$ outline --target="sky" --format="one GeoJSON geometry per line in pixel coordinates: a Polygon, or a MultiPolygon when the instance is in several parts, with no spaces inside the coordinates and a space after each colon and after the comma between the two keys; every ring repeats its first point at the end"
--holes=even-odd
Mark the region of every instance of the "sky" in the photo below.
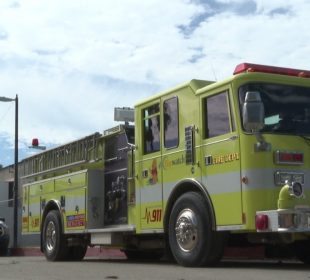
{"type": "MultiPolygon", "coordinates": [[[[132,107],[138,102],[154,94],[193,79],[220,80],[231,76],[236,65],[243,62],[248,62],[303,69],[309,69],[310,37],[309,19],[310,15],[310,1],[306,0],[168,0],[52,0],[0,0],[0,96],[14,98],[18,93],[19,107],[19,160],[34,153],[29,147],[33,138],[38,138],[41,144],[50,147],[66,143],[96,132],[100,132],[117,124],[113,119],[113,107],[132,107]]],[[[15,102],[0,102],[0,164],[6,166],[14,163],[14,132],[15,102]]]]}

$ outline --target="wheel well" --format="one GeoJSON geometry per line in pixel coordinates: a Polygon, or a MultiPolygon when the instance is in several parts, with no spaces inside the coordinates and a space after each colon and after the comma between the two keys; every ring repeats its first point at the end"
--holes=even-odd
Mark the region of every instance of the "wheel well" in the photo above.
{"type": "MultiPolygon", "coordinates": [[[[47,215],[50,211],[55,210],[60,211],[60,204],[56,201],[52,200],[48,202],[44,208],[43,213],[41,218],[40,233],[41,231],[40,244],[41,245],[40,247],[42,252],[43,252],[42,241],[42,235],[43,227],[45,220],[45,219],[47,215]]],[[[61,216],[60,214],[61,218],[61,223],[63,224],[62,214],[61,216]]]]}
{"type": "Polygon", "coordinates": [[[44,221],[48,213],[52,210],[56,210],[60,211],[60,206],[58,202],[53,200],[52,200],[48,202],[44,208],[41,221],[41,231],[43,228],[44,221]]]}
{"type": "Polygon", "coordinates": [[[182,195],[187,192],[189,192],[193,191],[201,194],[205,200],[206,203],[210,210],[211,215],[212,219],[212,229],[214,230],[216,229],[216,225],[215,214],[212,202],[209,194],[205,188],[198,182],[195,180],[191,179],[187,179],[177,184],[168,199],[165,211],[164,222],[164,231],[167,233],[168,226],[170,214],[174,204],[177,199],[182,195]]]}

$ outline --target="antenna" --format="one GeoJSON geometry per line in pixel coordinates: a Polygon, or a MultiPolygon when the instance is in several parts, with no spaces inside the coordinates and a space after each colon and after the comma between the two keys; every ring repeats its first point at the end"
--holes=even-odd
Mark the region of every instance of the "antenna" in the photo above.
{"type": "Polygon", "coordinates": [[[214,67],[213,66],[212,62],[210,62],[211,66],[211,69],[213,73],[214,79],[216,81],[218,81],[215,71],[214,67]]]}

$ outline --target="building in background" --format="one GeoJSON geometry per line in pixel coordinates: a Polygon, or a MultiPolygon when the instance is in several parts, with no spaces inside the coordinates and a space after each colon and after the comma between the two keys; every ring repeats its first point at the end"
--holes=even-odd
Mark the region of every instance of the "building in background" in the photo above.
{"type": "MultiPolygon", "coordinates": [[[[17,211],[18,215],[17,224],[17,233],[14,233],[14,223],[17,221],[14,221],[14,165],[11,165],[0,169],[0,218],[3,219],[9,228],[10,238],[9,248],[14,248],[14,234],[17,234],[17,248],[22,247],[40,247],[40,242],[39,235],[21,235],[21,231],[22,207],[22,193],[20,184],[18,190],[18,207],[17,211]]],[[[19,169],[21,169],[21,162],[19,165],[19,169]]]]}

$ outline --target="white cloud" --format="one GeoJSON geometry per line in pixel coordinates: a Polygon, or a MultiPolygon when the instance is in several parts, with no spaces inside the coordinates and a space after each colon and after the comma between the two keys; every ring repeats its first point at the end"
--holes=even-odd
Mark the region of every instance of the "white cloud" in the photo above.
{"type": "MultiPolygon", "coordinates": [[[[300,68],[309,68],[306,58],[309,52],[309,39],[308,20],[310,13],[310,4],[305,0],[278,1],[262,0],[209,1],[207,7],[204,1],[174,0],[169,1],[159,0],[102,1],[98,0],[36,1],[37,0],[17,1],[1,0],[0,5],[0,95],[14,97],[17,92],[20,98],[20,136],[24,142],[35,136],[47,143],[62,143],[87,134],[107,128],[113,124],[113,106],[132,106],[135,102],[156,92],[193,78],[211,80],[215,78],[221,79],[231,75],[236,64],[245,61],[300,68]],[[188,33],[183,32],[187,27],[188,33]]],[[[14,118],[14,108],[5,116],[5,120],[0,122],[0,132],[13,136],[12,122],[14,118]]],[[[10,105],[0,103],[0,118],[10,105]]]]}

